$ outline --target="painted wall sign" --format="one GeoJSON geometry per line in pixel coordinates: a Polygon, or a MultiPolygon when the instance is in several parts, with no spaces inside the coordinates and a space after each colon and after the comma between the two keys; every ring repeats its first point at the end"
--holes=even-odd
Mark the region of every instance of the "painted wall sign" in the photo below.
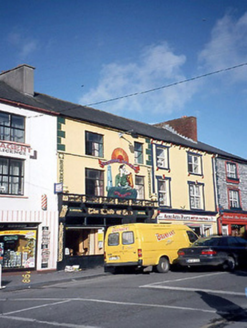
{"type": "Polygon", "coordinates": [[[216,221],[216,218],[213,216],[209,216],[191,215],[176,214],[164,213],[160,213],[157,218],[159,220],[176,220],[193,221],[203,221],[212,222],[216,221]]]}
{"type": "Polygon", "coordinates": [[[137,199],[137,191],[134,187],[133,177],[132,173],[128,170],[127,166],[134,170],[135,173],[139,173],[140,167],[129,163],[129,159],[127,153],[121,148],[115,148],[112,153],[111,160],[104,162],[99,159],[99,164],[102,168],[106,165],[108,165],[107,170],[107,185],[108,197],[122,198],[129,199],[137,199]],[[109,165],[115,163],[119,163],[119,173],[115,177],[115,186],[112,185],[112,176],[111,165],[109,165]]]}

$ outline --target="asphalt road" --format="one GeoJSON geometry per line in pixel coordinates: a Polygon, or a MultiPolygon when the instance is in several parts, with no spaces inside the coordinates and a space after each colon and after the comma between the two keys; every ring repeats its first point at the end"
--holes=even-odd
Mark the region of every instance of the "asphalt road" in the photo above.
{"type": "Polygon", "coordinates": [[[193,271],[185,272],[177,271],[164,274],[153,273],[108,275],[96,278],[57,284],[26,290],[0,292],[0,328],[8,328],[42,328],[58,327],[79,328],[90,328],[94,327],[109,328],[122,328],[157,327],[174,328],[187,327],[194,328],[219,327],[238,328],[247,327],[247,298],[246,294],[247,282],[247,271],[240,270],[233,273],[218,271],[193,271]]]}

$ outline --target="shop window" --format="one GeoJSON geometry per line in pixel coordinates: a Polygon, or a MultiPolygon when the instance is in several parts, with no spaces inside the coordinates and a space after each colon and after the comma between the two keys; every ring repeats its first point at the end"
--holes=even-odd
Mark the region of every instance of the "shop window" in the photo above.
{"type": "Polygon", "coordinates": [[[201,175],[202,175],[202,157],[198,155],[192,153],[188,153],[188,171],[190,174],[201,175]]]}
{"type": "Polygon", "coordinates": [[[142,176],[135,176],[135,188],[137,191],[137,199],[145,199],[145,195],[144,190],[145,190],[144,185],[144,177],[142,176]]]}
{"type": "Polygon", "coordinates": [[[15,159],[4,157],[0,157],[0,194],[19,195],[23,195],[24,191],[24,161],[22,160],[15,159]]]}
{"type": "Polygon", "coordinates": [[[89,155],[99,157],[103,157],[103,137],[102,135],[90,132],[86,132],[86,155],[89,155]]]}
{"type": "Polygon", "coordinates": [[[24,117],[8,113],[0,112],[0,139],[2,140],[18,142],[22,143],[25,142],[25,119],[24,117]]]}
{"type": "Polygon", "coordinates": [[[231,189],[228,190],[229,194],[229,199],[230,209],[241,209],[240,203],[240,199],[239,190],[231,189]]]}
{"type": "Polygon", "coordinates": [[[99,170],[90,169],[86,169],[86,193],[87,195],[96,196],[103,196],[104,194],[104,172],[99,170]]]}
{"type": "Polygon", "coordinates": [[[238,183],[239,181],[238,175],[237,164],[232,162],[226,162],[226,171],[227,179],[228,181],[238,183]]]}
{"type": "Polygon", "coordinates": [[[0,263],[4,269],[14,269],[35,268],[36,264],[36,230],[4,230],[0,232],[0,263]]]}
{"type": "Polygon", "coordinates": [[[192,209],[203,210],[204,208],[204,186],[203,184],[193,183],[190,182],[189,185],[189,190],[190,208],[192,209]]]}
{"type": "Polygon", "coordinates": [[[102,233],[102,229],[83,229],[69,228],[66,230],[65,241],[65,248],[66,246],[65,254],[72,256],[77,256],[96,255],[103,254],[102,233]]]}
{"type": "Polygon", "coordinates": [[[162,206],[170,207],[171,206],[170,197],[170,179],[166,179],[158,178],[158,197],[159,205],[162,206]]]}
{"type": "Polygon", "coordinates": [[[167,169],[169,168],[168,161],[168,149],[167,147],[163,147],[157,146],[156,149],[156,163],[157,167],[163,169],[167,169]]]}
{"type": "Polygon", "coordinates": [[[134,142],[134,154],[135,164],[143,164],[143,145],[142,143],[134,142]]]}

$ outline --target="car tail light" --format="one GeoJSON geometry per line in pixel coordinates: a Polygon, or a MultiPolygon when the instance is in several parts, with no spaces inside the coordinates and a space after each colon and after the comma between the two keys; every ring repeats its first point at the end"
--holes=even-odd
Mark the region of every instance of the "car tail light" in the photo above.
{"type": "Polygon", "coordinates": [[[138,249],[138,258],[141,258],[142,256],[142,249],[138,249]]]}
{"type": "Polygon", "coordinates": [[[218,253],[216,251],[212,250],[202,250],[201,253],[203,255],[215,255],[218,253]]]}
{"type": "Polygon", "coordinates": [[[178,251],[178,256],[184,256],[185,254],[185,252],[183,251],[178,251]]]}
{"type": "Polygon", "coordinates": [[[104,260],[106,260],[106,252],[104,252],[104,260]]]}

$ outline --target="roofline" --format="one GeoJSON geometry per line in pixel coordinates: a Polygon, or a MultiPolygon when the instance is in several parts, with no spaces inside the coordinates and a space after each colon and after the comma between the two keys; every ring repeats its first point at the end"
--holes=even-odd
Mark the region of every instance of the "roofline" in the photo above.
{"type": "Polygon", "coordinates": [[[52,111],[37,107],[29,105],[19,102],[17,102],[1,98],[0,97],[0,102],[3,103],[4,103],[17,107],[22,107],[26,109],[32,110],[46,114],[49,114],[55,116],[59,116],[60,114],[60,113],[52,111]]]}

